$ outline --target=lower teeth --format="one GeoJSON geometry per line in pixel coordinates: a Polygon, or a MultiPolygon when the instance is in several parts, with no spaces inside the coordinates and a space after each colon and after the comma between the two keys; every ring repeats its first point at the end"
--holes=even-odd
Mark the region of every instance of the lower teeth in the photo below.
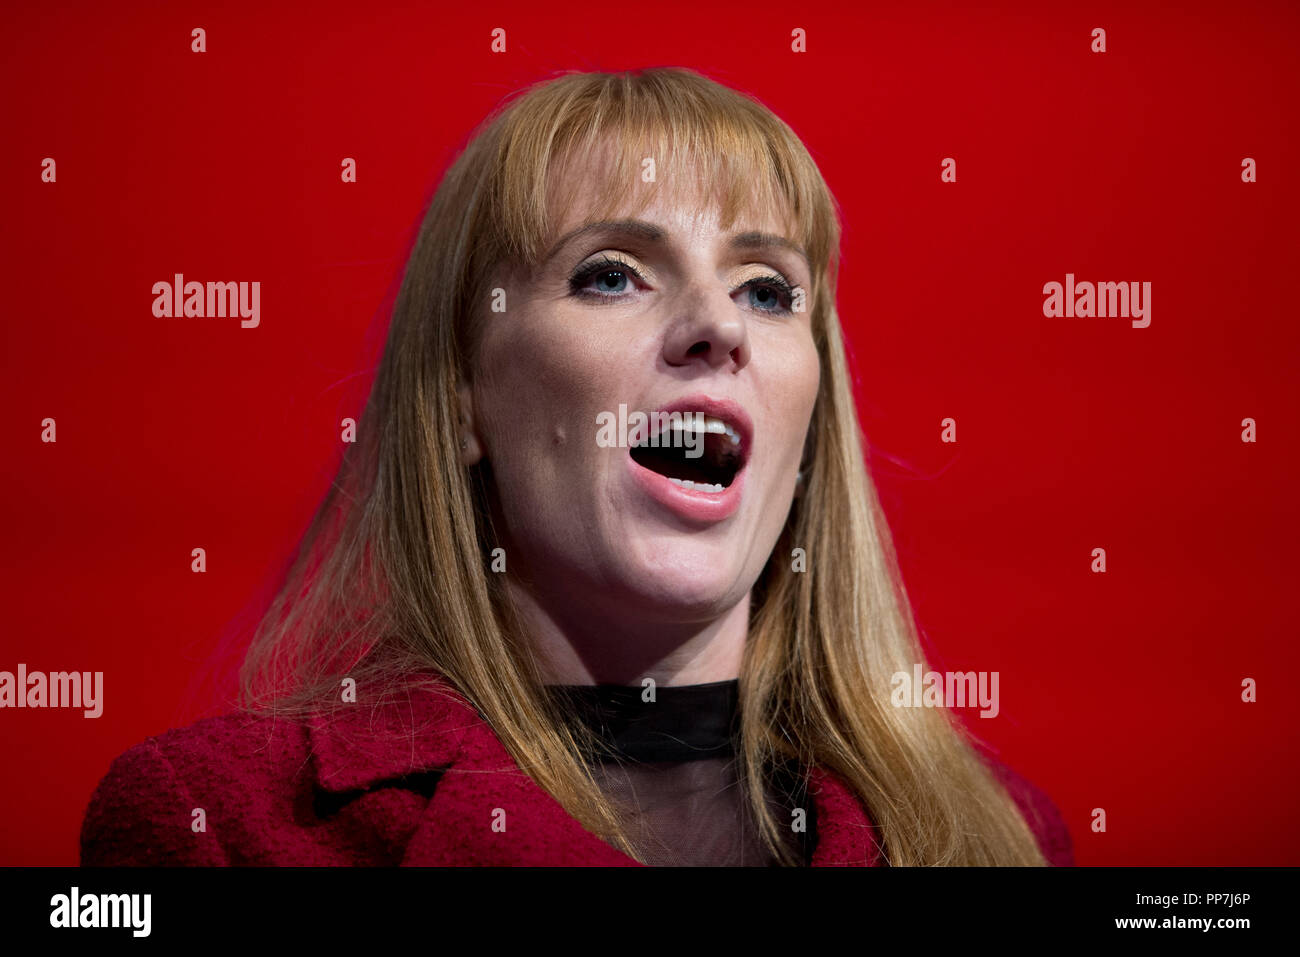
{"type": "Polygon", "coordinates": [[[719,493],[724,490],[724,486],[720,484],[698,483],[689,480],[685,480],[669,477],[670,481],[677,485],[690,490],[695,490],[713,493],[719,493]]]}

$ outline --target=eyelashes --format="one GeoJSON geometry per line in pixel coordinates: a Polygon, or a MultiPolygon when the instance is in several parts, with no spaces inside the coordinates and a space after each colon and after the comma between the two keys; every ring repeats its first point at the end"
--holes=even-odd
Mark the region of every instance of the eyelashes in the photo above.
{"type": "MultiPolygon", "coordinates": [[[[592,279],[598,276],[605,278],[605,274],[613,275],[632,276],[644,281],[643,277],[630,263],[606,253],[602,258],[581,266],[569,279],[570,293],[579,297],[602,298],[613,298],[606,293],[594,292],[587,288],[592,279]]],[[[621,288],[610,292],[622,292],[621,288]]]]}
{"type": "MultiPolygon", "coordinates": [[[[606,254],[599,259],[583,265],[572,274],[569,280],[570,296],[591,301],[612,301],[620,298],[633,278],[642,282],[644,278],[634,266],[617,256],[606,254]],[[591,281],[597,279],[604,283],[612,279],[614,285],[605,285],[605,291],[597,291],[590,288],[591,281]]],[[[733,292],[748,291],[755,311],[776,314],[787,314],[793,311],[794,287],[782,277],[773,273],[752,278],[736,287],[733,292]]]]}

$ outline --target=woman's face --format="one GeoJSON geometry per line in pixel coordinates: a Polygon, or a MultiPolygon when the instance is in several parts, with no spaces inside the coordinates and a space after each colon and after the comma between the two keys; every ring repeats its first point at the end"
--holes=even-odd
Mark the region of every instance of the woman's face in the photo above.
{"type": "MultiPolygon", "coordinates": [[[[590,614],[595,620],[704,625],[737,607],[757,580],[786,521],[819,384],[819,361],[810,326],[811,269],[799,251],[782,243],[777,220],[742,221],[723,233],[714,210],[692,197],[658,198],[629,225],[586,228],[585,200],[563,211],[546,260],[531,274],[499,275],[505,308],[488,306],[470,394],[470,462],[482,455],[491,463],[509,573],[557,617],[590,614]],[[648,439],[649,448],[633,449],[621,443],[648,439]],[[647,415],[646,430],[637,430],[637,412],[647,415]],[[683,413],[659,419],[652,412],[683,413]]],[[[580,166],[567,171],[581,183],[600,173],[580,166]]]]}

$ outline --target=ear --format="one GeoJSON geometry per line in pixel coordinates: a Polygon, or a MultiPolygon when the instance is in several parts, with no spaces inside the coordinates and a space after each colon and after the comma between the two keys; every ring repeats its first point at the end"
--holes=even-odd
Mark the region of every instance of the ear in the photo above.
{"type": "Polygon", "coordinates": [[[457,388],[458,402],[460,413],[460,430],[456,440],[461,464],[466,467],[475,465],[484,458],[484,450],[477,433],[472,400],[472,391],[467,383],[462,383],[457,388]]]}

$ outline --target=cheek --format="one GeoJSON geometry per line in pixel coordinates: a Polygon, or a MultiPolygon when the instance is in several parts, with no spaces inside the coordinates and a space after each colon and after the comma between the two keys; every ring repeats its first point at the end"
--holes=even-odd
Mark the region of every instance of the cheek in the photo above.
{"type": "Polygon", "coordinates": [[[820,355],[815,344],[810,337],[804,356],[804,366],[801,380],[803,384],[803,416],[805,420],[810,420],[815,403],[820,391],[821,371],[820,355]]]}
{"type": "Polygon", "coordinates": [[[589,466],[595,448],[596,416],[617,392],[619,377],[611,345],[583,332],[581,326],[556,317],[522,316],[512,326],[502,325],[484,344],[474,389],[474,400],[480,435],[503,493],[538,498],[542,505],[555,498],[551,489],[537,488],[564,474],[569,485],[575,472],[589,466]]]}
{"type": "Polygon", "coordinates": [[[805,439],[820,387],[821,365],[816,347],[810,336],[796,348],[792,347],[781,353],[784,361],[780,377],[782,385],[776,392],[780,404],[774,408],[775,417],[782,425],[782,432],[787,444],[787,458],[793,455],[796,462],[802,454],[805,439]]]}
{"type": "Polygon", "coordinates": [[[552,425],[566,425],[560,416],[564,408],[572,408],[572,403],[581,390],[580,382],[573,374],[573,358],[564,345],[549,337],[535,334],[526,322],[520,322],[517,328],[500,332],[486,344],[475,384],[475,404],[482,436],[494,459],[508,457],[512,449],[534,445],[539,439],[544,441],[552,425]]]}

